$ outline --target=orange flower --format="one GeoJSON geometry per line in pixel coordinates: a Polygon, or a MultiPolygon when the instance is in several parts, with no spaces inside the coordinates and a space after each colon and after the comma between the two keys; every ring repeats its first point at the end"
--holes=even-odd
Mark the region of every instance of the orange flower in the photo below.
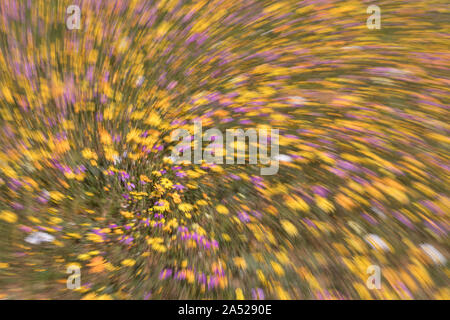
{"type": "Polygon", "coordinates": [[[92,259],[90,264],[87,265],[91,267],[89,272],[92,273],[98,273],[103,272],[104,268],[105,270],[105,265],[106,261],[104,260],[102,256],[97,256],[92,259]]]}

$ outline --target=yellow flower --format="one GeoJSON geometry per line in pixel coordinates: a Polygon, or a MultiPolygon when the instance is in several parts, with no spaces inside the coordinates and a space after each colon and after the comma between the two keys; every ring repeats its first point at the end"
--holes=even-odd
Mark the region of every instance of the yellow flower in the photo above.
{"type": "Polygon", "coordinates": [[[133,218],[133,213],[128,211],[120,211],[120,214],[126,218],[130,219],[133,218]]]}
{"type": "Polygon", "coordinates": [[[170,180],[166,178],[162,178],[161,180],[161,184],[164,188],[169,189],[171,189],[173,185],[173,184],[170,180]]]}
{"type": "Polygon", "coordinates": [[[51,199],[55,201],[59,201],[63,199],[65,196],[61,192],[57,191],[52,191],[48,194],[50,194],[51,199]]]}
{"type": "Polygon", "coordinates": [[[236,300],[244,300],[244,296],[241,288],[237,288],[235,292],[236,292],[236,300]]]}
{"type": "Polygon", "coordinates": [[[360,299],[367,300],[373,299],[372,298],[369,292],[364,285],[363,285],[359,283],[353,283],[353,286],[357,292],[360,299]]]}
{"type": "Polygon", "coordinates": [[[308,205],[303,199],[295,195],[291,197],[287,197],[286,202],[287,206],[293,210],[309,211],[309,207],[308,205]]]}
{"type": "Polygon", "coordinates": [[[276,290],[280,300],[290,300],[290,296],[289,295],[281,286],[277,286],[276,290]]]}
{"type": "Polygon", "coordinates": [[[65,245],[63,243],[57,240],[55,240],[54,239],[53,244],[59,247],[63,247],[65,245]]]}
{"type": "Polygon", "coordinates": [[[10,223],[15,223],[17,220],[17,215],[14,213],[8,210],[2,210],[0,213],[0,219],[10,223]]]}
{"type": "Polygon", "coordinates": [[[409,199],[407,195],[402,191],[396,188],[392,187],[385,187],[385,193],[394,198],[403,204],[407,204],[409,201],[409,199]]]}
{"type": "Polygon", "coordinates": [[[290,221],[286,220],[281,220],[281,223],[283,228],[290,236],[294,236],[298,235],[298,231],[297,229],[290,221]]]}
{"type": "Polygon", "coordinates": [[[106,262],[108,263],[105,263],[105,269],[109,271],[115,271],[117,268],[113,266],[110,262],[106,262]]]}
{"type": "Polygon", "coordinates": [[[181,211],[185,212],[189,212],[192,211],[193,207],[191,204],[185,203],[181,203],[178,207],[181,211]]]}
{"type": "Polygon", "coordinates": [[[95,242],[103,242],[103,240],[102,236],[92,233],[89,233],[86,238],[87,238],[87,240],[95,242]]]}
{"type": "Polygon", "coordinates": [[[163,245],[157,244],[153,244],[152,247],[153,250],[163,253],[167,251],[167,248],[163,245]]]}
{"type": "Polygon", "coordinates": [[[152,171],[152,174],[158,177],[160,177],[162,174],[158,171],[152,171]]]}
{"type": "Polygon", "coordinates": [[[0,269],[4,269],[9,267],[9,264],[7,263],[0,263],[0,269]]]}
{"type": "Polygon", "coordinates": [[[42,222],[37,218],[32,216],[28,217],[28,219],[32,222],[36,223],[37,224],[42,222]]]}
{"type": "Polygon", "coordinates": [[[62,222],[63,220],[61,218],[55,217],[51,217],[50,220],[53,224],[58,224],[62,222]]]}
{"type": "Polygon", "coordinates": [[[227,215],[228,213],[229,215],[229,211],[225,206],[221,205],[218,205],[217,204],[216,209],[219,213],[227,215]]]}
{"type": "Polygon", "coordinates": [[[80,270],[82,266],[80,265],[82,264],[72,262],[70,264],[69,262],[66,266],[66,268],[80,268],[80,270]]]}
{"type": "Polygon", "coordinates": [[[90,259],[90,255],[88,254],[81,254],[76,257],[80,260],[86,260],[90,259]]]}
{"type": "Polygon", "coordinates": [[[122,261],[121,264],[125,266],[130,266],[130,267],[134,265],[136,263],[135,260],[131,259],[126,259],[122,261]]]}
{"type": "Polygon", "coordinates": [[[326,198],[319,196],[316,195],[315,198],[317,205],[324,211],[328,213],[329,213],[335,210],[334,205],[329,201],[326,198]]]}
{"type": "Polygon", "coordinates": [[[2,91],[3,94],[5,98],[9,103],[13,103],[14,102],[11,92],[7,86],[3,86],[2,91]]]}
{"type": "Polygon", "coordinates": [[[274,261],[271,261],[271,264],[273,269],[277,275],[282,276],[284,275],[284,271],[281,265],[274,261]]]}
{"type": "Polygon", "coordinates": [[[105,158],[110,161],[114,161],[119,155],[118,152],[111,147],[106,147],[104,148],[105,154],[105,158]]]}
{"type": "Polygon", "coordinates": [[[164,239],[160,237],[156,237],[152,238],[149,238],[147,241],[148,244],[151,245],[156,244],[160,244],[164,242],[164,239]]]}
{"type": "Polygon", "coordinates": [[[155,207],[154,205],[153,209],[160,212],[164,212],[169,210],[170,208],[170,203],[164,200],[159,200],[159,202],[155,207]]]}
{"type": "Polygon", "coordinates": [[[233,257],[234,264],[239,268],[246,269],[247,265],[245,259],[244,259],[241,257],[235,257],[234,259],[233,257]]]}
{"type": "Polygon", "coordinates": [[[353,201],[348,197],[341,193],[335,197],[337,203],[341,206],[347,210],[351,210],[355,205],[353,201]]]}
{"type": "Polygon", "coordinates": [[[265,284],[266,283],[266,279],[264,273],[261,271],[263,270],[257,269],[257,275],[258,277],[261,282],[261,283],[265,284]]]}
{"type": "Polygon", "coordinates": [[[86,295],[80,300],[95,300],[97,299],[97,295],[96,297],[95,293],[90,293],[86,295]]]}
{"type": "Polygon", "coordinates": [[[289,258],[285,252],[279,252],[275,253],[275,254],[277,258],[279,262],[280,261],[281,263],[286,265],[290,263],[290,259],[289,258]]]}
{"type": "Polygon", "coordinates": [[[69,179],[73,179],[77,176],[72,172],[67,172],[63,174],[65,175],[65,177],[69,179]]]}
{"type": "Polygon", "coordinates": [[[67,233],[67,236],[78,239],[81,239],[82,237],[82,236],[76,233],[67,233]]]}
{"type": "Polygon", "coordinates": [[[90,159],[97,160],[97,154],[95,154],[95,152],[90,149],[86,148],[87,149],[82,150],[82,156],[87,159],[90,159]]]}

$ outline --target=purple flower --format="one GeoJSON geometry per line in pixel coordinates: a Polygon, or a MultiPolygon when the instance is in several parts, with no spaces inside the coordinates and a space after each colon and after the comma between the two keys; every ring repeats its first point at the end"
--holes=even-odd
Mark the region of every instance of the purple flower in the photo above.
{"type": "Polygon", "coordinates": [[[321,186],[313,186],[312,189],[312,191],[316,194],[320,196],[325,197],[327,196],[329,192],[328,189],[325,188],[321,186]]]}
{"type": "Polygon", "coordinates": [[[125,180],[130,178],[130,175],[124,171],[120,171],[119,173],[120,179],[124,182],[125,180]]]}
{"type": "Polygon", "coordinates": [[[174,187],[173,188],[177,190],[182,190],[186,188],[182,185],[180,184],[176,184],[172,186],[174,187]]]}
{"type": "Polygon", "coordinates": [[[17,210],[22,210],[24,207],[22,204],[15,202],[14,201],[11,205],[11,207],[17,210]]]}
{"type": "Polygon", "coordinates": [[[144,300],[149,300],[149,298],[150,298],[152,293],[150,292],[152,291],[148,292],[144,297],[144,300]]]}
{"type": "Polygon", "coordinates": [[[181,178],[186,176],[187,174],[185,172],[179,171],[178,172],[177,171],[175,175],[178,177],[182,177],[181,178]]]}
{"type": "Polygon", "coordinates": [[[159,279],[162,280],[168,278],[172,275],[172,269],[164,269],[160,272],[159,279]]]}
{"type": "Polygon", "coordinates": [[[256,290],[254,289],[250,290],[252,291],[252,296],[254,300],[264,300],[265,298],[263,290],[260,288],[256,288],[256,290]]]}
{"type": "Polygon", "coordinates": [[[249,216],[246,212],[242,211],[238,213],[238,217],[242,222],[246,223],[250,221],[250,217],[249,216]]]}

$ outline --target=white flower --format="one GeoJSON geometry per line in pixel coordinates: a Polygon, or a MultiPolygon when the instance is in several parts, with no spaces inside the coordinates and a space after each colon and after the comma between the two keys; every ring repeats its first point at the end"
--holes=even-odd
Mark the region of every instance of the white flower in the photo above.
{"type": "Polygon", "coordinates": [[[274,156],[274,158],[273,159],[277,161],[291,162],[293,161],[292,157],[291,157],[288,155],[282,154],[281,154],[274,156]]]}
{"type": "Polygon", "coordinates": [[[429,244],[421,244],[420,247],[433,261],[436,264],[446,264],[446,259],[436,248],[429,244]]]}
{"type": "Polygon", "coordinates": [[[142,76],[139,76],[136,82],[136,86],[141,86],[143,83],[145,79],[145,77],[141,75],[142,76]]]}
{"type": "Polygon", "coordinates": [[[55,237],[49,234],[42,232],[34,232],[26,237],[25,240],[27,242],[31,244],[39,244],[43,242],[51,242],[55,240],[55,237]]]}
{"type": "Polygon", "coordinates": [[[49,191],[48,191],[45,189],[43,189],[41,195],[42,193],[42,196],[48,199],[50,198],[50,194],[49,191]]]}
{"type": "Polygon", "coordinates": [[[384,251],[389,251],[390,249],[389,247],[384,240],[377,235],[373,234],[369,234],[365,237],[365,241],[369,243],[374,249],[380,249],[384,251]]]}
{"type": "Polygon", "coordinates": [[[122,158],[116,155],[115,154],[113,159],[114,165],[116,165],[120,163],[122,159],[120,159],[122,158]]]}
{"type": "Polygon", "coordinates": [[[372,207],[371,209],[379,216],[383,219],[387,218],[386,217],[386,216],[381,210],[376,207],[372,207]]]}
{"type": "Polygon", "coordinates": [[[291,104],[298,105],[302,105],[306,103],[306,101],[303,97],[297,96],[290,96],[289,99],[289,103],[291,104]]]}
{"type": "Polygon", "coordinates": [[[361,46],[346,46],[341,48],[344,50],[349,50],[354,49],[356,50],[363,49],[361,46]]]}
{"type": "Polygon", "coordinates": [[[406,70],[403,70],[395,68],[386,68],[388,69],[388,73],[393,74],[403,75],[410,74],[410,71],[406,70]]]}

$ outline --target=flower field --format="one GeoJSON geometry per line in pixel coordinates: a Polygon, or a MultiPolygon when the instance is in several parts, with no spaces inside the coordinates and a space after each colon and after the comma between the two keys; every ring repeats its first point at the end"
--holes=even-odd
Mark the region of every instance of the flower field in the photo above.
{"type": "Polygon", "coordinates": [[[0,0],[0,299],[449,299],[449,217],[450,211],[449,16],[447,0],[414,1],[312,0],[299,1],[235,0],[164,0],[160,1],[134,0],[0,0]],[[170,136],[177,128],[192,132],[195,120],[205,129],[279,129],[279,171],[272,175],[260,175],[261,164],[176,163],[172,156],[176,143],[170,136]],[[368,29],[366,9],[371,3],[381,7],[381,29],[368,29]],[[67,29],[67,6],[80,7],[80,29],[67,29]],[[369,266],[378,266],[382,275],[379,289],[367,286],[369,266]],[[80,269],[77,288],[70,288],[68,267],[80,269]]]}

